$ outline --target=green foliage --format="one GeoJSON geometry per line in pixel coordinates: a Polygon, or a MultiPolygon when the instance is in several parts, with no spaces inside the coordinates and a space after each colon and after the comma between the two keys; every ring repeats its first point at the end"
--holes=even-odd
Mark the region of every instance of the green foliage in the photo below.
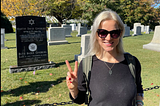
{"type": "Polygon", "coordinates": [[[67,20],[73,18],[77,18],[81,16],[82,12],[78,3],[78,2],[75,1],[77,0],[48,0],[48,1],[47,5],[48,3],[47,15],[50,15],[56,17],[60,24],[62,24],[64,19],[67,20]]]}
{"type": "Polygon", "coordinates": [[[5,33],[13,33],[13,30],[12,25],[6,16],[1,12],[1,28],[5,28],[5,33]]]}
{"type": "Polygon", "coordinates": [[[150,28],[153,29],[154,29],[155,26],[159,24],[158,22],[160,19],[160,14],[159,9],[156,9],[152,7],[152,2],[148,1],[138,0],[140,1],[130,0],[100,0],[99,2],[96,0],[88,0],[91,2],[87,2],[82,5],[82,8],[83,12],[82,17],[84,19],[86,19],[90,22],[87,24],[92,25],[94,19],[97,14],[103,10],[107,8],[109,8],[118,13],[122,19],[123,22],[132,28],[133,28],[133,23],[139,22],[140,23],[144,25],[150,25],[150,28]]]}

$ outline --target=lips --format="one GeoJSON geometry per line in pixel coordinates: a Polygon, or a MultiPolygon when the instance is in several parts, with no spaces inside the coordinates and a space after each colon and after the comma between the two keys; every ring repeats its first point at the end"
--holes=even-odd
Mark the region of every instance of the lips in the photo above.
{"type": "Polygon", "coordinates": [[[102,42],[107,46],[112,46],[114,42],[102,42]]]}

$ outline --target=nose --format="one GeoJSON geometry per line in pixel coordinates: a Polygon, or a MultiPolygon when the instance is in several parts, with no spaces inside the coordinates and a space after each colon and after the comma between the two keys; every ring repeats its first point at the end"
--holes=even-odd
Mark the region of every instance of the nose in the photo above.
{"type": "Polygon", "coordinates": [[[111,40],[112,38],[109,32],[105,39],[107,40],[111,40]]]}

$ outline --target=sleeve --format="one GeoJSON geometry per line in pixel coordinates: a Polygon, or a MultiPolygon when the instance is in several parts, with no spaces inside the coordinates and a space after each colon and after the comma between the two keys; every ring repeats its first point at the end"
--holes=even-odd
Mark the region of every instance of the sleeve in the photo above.
{"type": "Polygon", "coordinates": [[[141,74],[141,65],[138,59],[135,57],[136,67],[135,65],[136,71],[136,79],[137,89],[137,93],[143,93],[142,83],[141,74]]]}
{"type": "Polygon", "coordinates": [[[79,92],[76,99],[72,98],[71,94],[69,94],[71,100],[75,103],[79,104],[83,104],[85,102],[85,98],[86,92],[87,91],[86,88],[86,82],[83,74],[82,61],[81,61],[79,66],[77,75],[78,79],[78,88],[79,92]]]}

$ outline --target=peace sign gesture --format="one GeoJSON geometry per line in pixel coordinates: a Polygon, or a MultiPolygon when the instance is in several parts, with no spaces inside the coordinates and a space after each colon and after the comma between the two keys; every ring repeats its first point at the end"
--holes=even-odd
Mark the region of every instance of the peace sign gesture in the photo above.
{"type": "Polygon", "coordinates": [[[66,61],[65,61],[68,68],[69,72],[67,72],[67,75],[66,80],[67,86],[73,98],[77,96],[78,92],[78,80],[77,76],[78,68],[78,63],[76,60],[75,63],[74,72],[72,69],[67,59],[66,61]]]}

